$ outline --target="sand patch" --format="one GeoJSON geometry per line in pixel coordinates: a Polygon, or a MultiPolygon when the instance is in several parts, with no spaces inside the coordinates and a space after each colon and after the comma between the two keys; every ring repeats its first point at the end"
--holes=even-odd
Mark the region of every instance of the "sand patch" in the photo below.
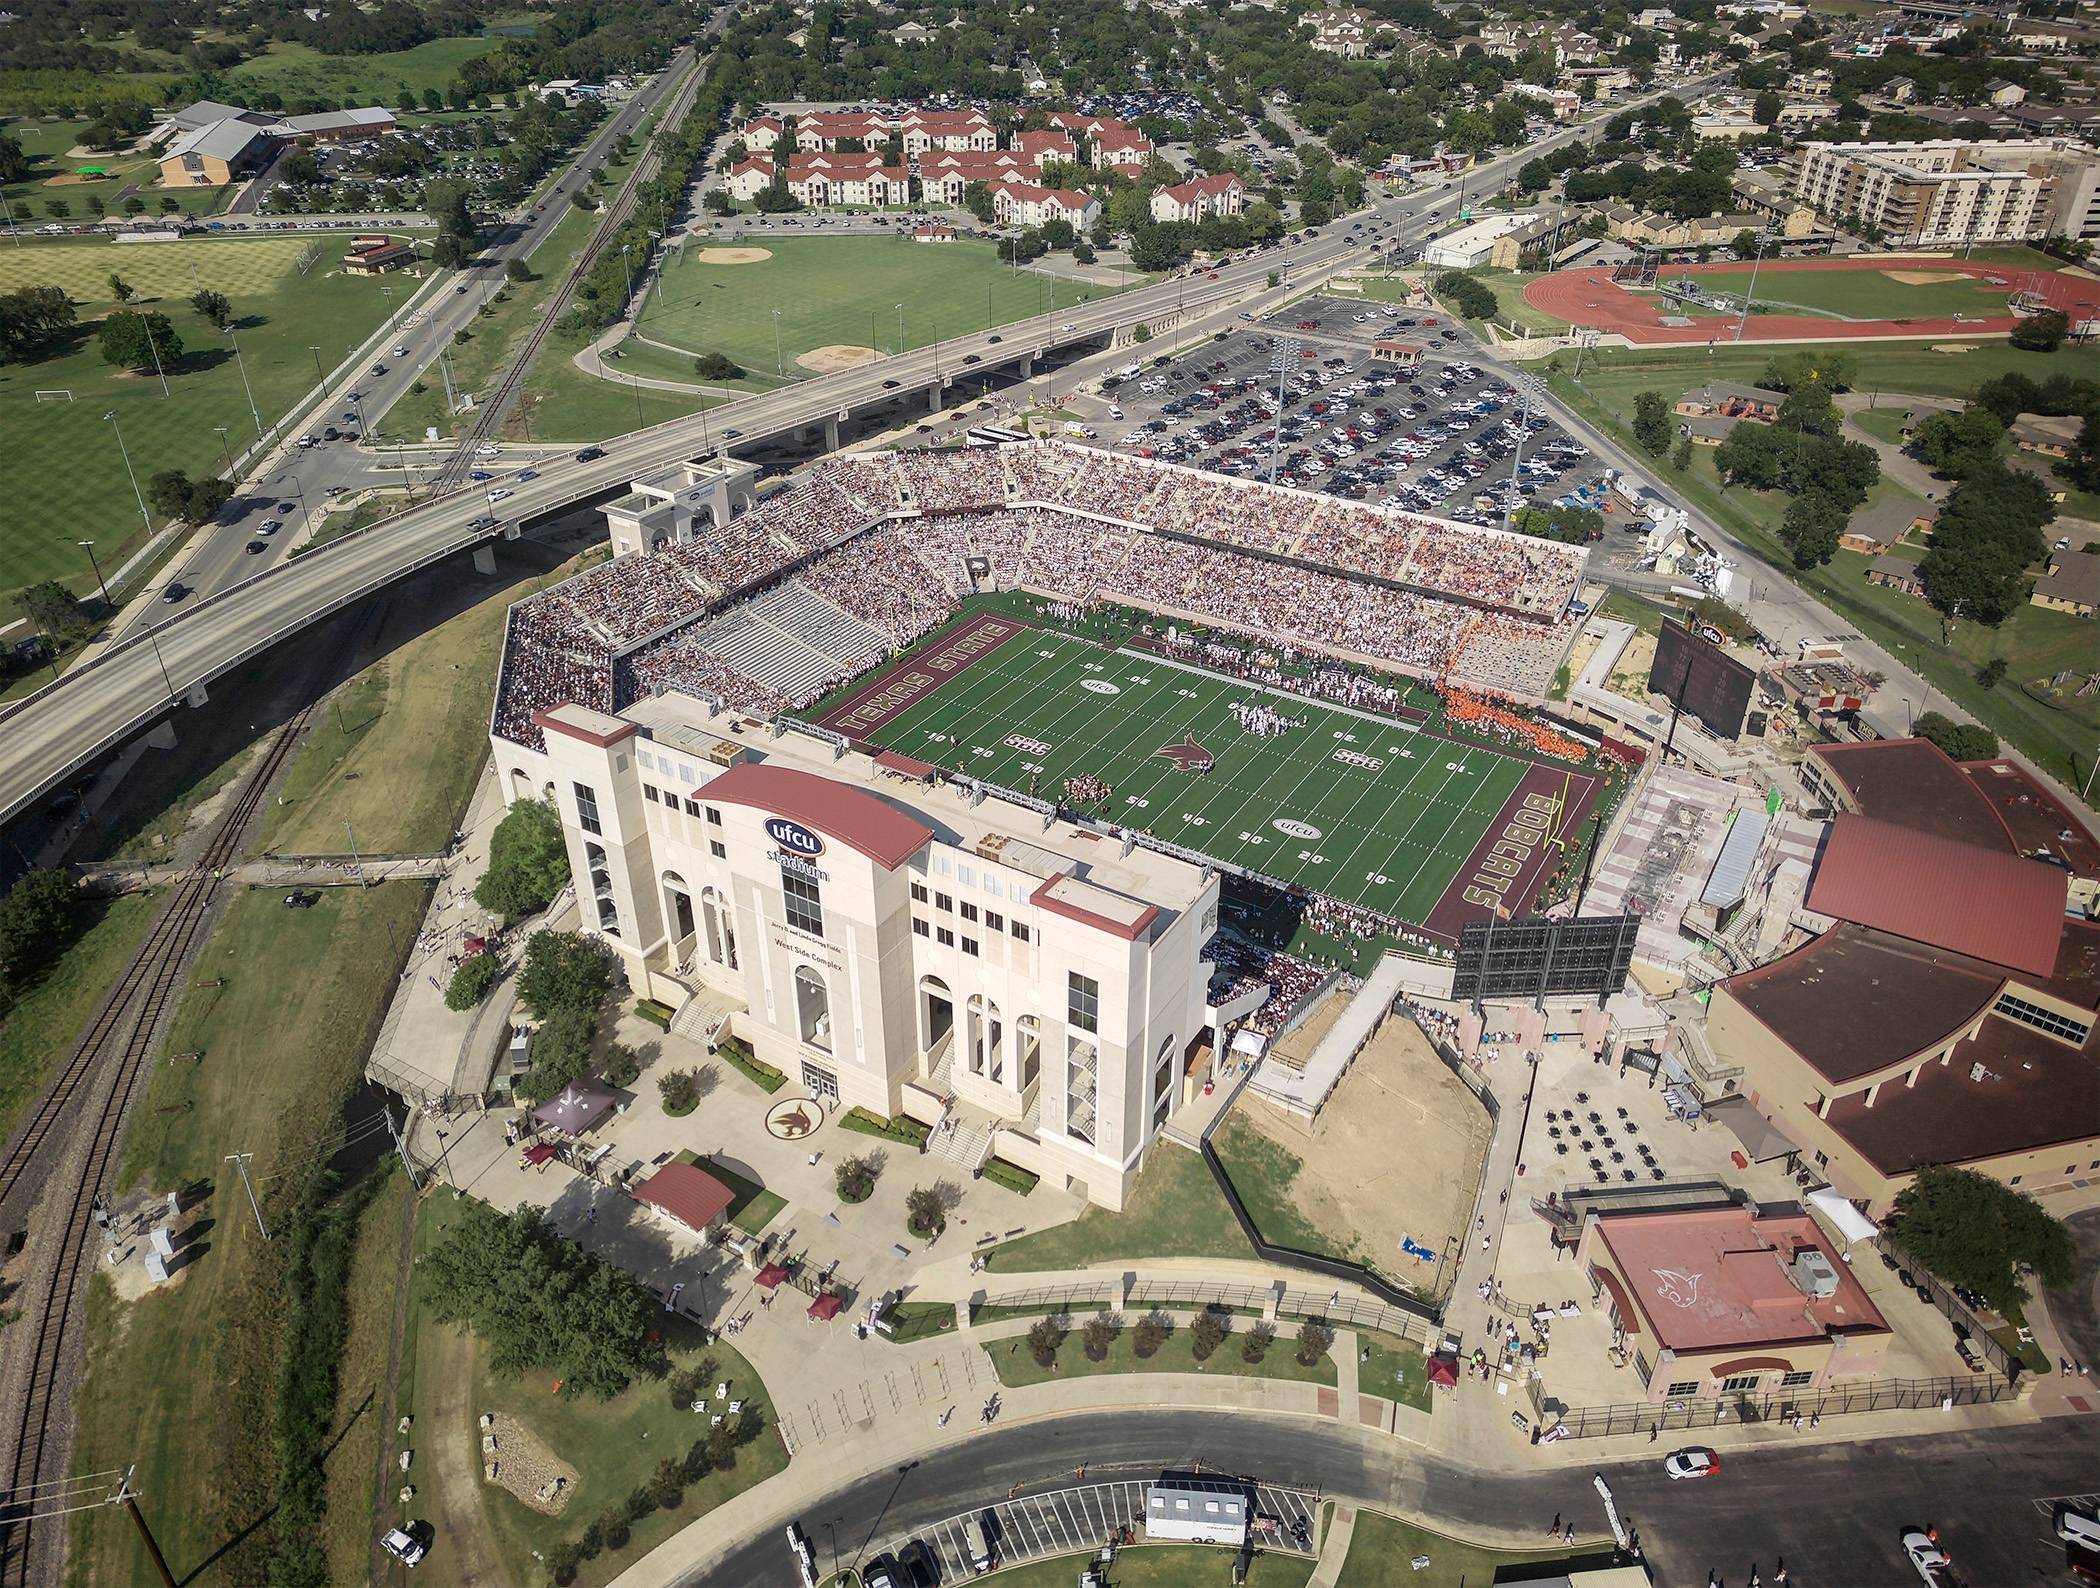
{"type": "Polygon", "coordinates": [[[497,1412],[479,1429],[484,1479],[505,1488],[524,1504],[544,1514],[559,1515],[576,1488],[576,1470],[557,1458],[547,1444],[514,1417],[497,1412]]]}
{"type": "Polygon", "coordinates": [[[728,266],[756,264],[772,257],[771,251],[765,248],[712,246],[699,249],[693,256],[696,262],[707,265],[728,266]]]}
{"type": "Polygon", "coordinates": [[[1937,353],[1962,354],[1976,352],[1981,344],[1932,344],[1928,350],[1937,353]]]}
{"type": "Polygon", "coordinates": [[[1904,270],[1882,270],[1881,274],[1891,280],[1904,285],[1933,285],[1960,281],[1968,279],[1963,273],[1904,270]]]}
{"type": "Polygon", "coordinates": [[[64,173],[45,179],[44,185],[48,187],[59,187],[93,185],[114,181],[114,177],[109,175],[97,176],[74,173],[64,173]]]}
{"type": "Polygon", "coordinates": [[[1399,1249],[1403,1237],[1440,1254],[1451,1237],[1465,1238],[1492,1128],[1484,1107],[1433,1051],[1417,1026],[1401,1016],[1387,1018],[1309,1129],[1299,1120],[1248,1095],[1235,1105],[1232,1116],[1303,1162],[1289,1188],[1302,1218],[1334,1240],[1353,1236],[1355,1255],[1383,1272],[1426,1289],[1437,1279],[1435,1265],[1412,1260],[1399,1249]]]}
{"type": "Polygon", "coordinates": [[[829,344],[808,350],[796,358],[798,366],[814,373],[827,374],[849,370],[878,360],[886,355],[871,347],[848,344],[829,344]]]}

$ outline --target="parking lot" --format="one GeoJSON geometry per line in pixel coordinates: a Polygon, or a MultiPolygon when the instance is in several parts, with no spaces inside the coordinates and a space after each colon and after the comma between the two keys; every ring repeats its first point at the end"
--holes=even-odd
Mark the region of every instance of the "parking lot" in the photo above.
{"type": "MultiPolygon", "coordinates": [[[[1099,1547],[1127,1525],[1143,1543],[1143,1514],[1149,1481],[1124,1481],[1076,1486],[974,1509],[912,1534],[893,1537],[868,1556],[895,1556],[916,1542],[928,1549],[939,1563],[941,1583],[966,1580],[973,1575],[963,1540],[965,1522],[974,1517],[982,1522],[987,1539],[1003,1567],[1099,1547]]],[[[1273,1531],[1258,1532],[1254,1542],[1263,1550],[1312,1555],[1319,1500],[1311,1491],[1257,1484],[1255,1511],[1257,1518],[1274,1518],[1273,1531]],[[1302,1522],[1305,1535],[1301,1540],[1293,1530],[1302,1522]]]]}
{"type": "Polygon", "coordinates": [[[1518,390],[1469,360],[1467,335],[1437,312],[1317,297],[1164,364],[1155,362],[1103,389],[1114,407],[1096,439],[1103,445],[1223,474],[1266,480],[1274,452],[1275,482],[1485,525],[1501,522],[1513,483],[1517,504],[1601,506],[1604,488],[1587,450],[1539,410],[1526,413],[1518,390]],[[1422,348],[1421,366],[1410,374],[1373,354],[1377,341],[1398,341],[1422,348]]]}

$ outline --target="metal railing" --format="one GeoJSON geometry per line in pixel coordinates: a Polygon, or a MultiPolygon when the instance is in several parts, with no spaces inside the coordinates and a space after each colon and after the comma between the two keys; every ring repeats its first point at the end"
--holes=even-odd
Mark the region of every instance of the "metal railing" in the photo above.
{"type": "Polygon", "coordinates": [[[1922,1299],[1966,1331],[1968,1344],[2015,1386],[2021,1377],[2031,1371],[2024,1361],[1992,1334],[1990,1325],[1971,1307],[1884,1233],[1877,1232],[1871,1244],[1911,1275],[1912,1284],[1922,1292],[1922,1299]]]}
{"type": "Polygon", "coordinates": [[[1559,1437],[1606,1437],[1651,1431],[1709,1428],[1728,1422],[1793,1424],[1835,1415],[1991,1403],[2017,1397],[2013,1383],[1995,1373],[1959,1378],[1868,1380],[1823,1389],[1780,1390],[1749,1395],[1569,1408],[1558,1419],[1559,1437]]]}
{"type": "Polygon", "coordinates": [[[1433,1339],[1434,1321],[1417,1314],[1353,1296],[1286,1288],[1279,1301],[1275,1285],[1225,1285],[1175,1279],[1136,1280],[1126,1289],[1121,1280],[1105,1279],[1096,1283],[1035,1288],[986,1297],[985,1307],[1049,1313],[1052,1309],[1076,1314],[1101,1311],[1195,1311],[1210,1307],[1262,1316],[1274,1302],[1279,1321],[1300,1322],[1309,1320],[1391,1335],[1428,1349],[1433,1339]]]}

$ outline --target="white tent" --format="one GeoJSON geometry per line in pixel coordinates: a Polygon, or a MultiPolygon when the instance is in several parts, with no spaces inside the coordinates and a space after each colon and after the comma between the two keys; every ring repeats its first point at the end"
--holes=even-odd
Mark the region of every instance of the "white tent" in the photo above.
{"type": "Polygon", "coordinates": [[[1879,1226],[1833,1188],[1826,1187],[1810,1193],[1807,1200],[1833,1226],[1848,1246],[1876,1234],[1879,1226]]]}

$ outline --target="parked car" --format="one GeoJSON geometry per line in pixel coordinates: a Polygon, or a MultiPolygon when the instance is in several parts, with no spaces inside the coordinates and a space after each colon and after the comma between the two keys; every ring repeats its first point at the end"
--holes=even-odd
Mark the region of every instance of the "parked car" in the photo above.
{"type": "Polygon", "coordinates": [[[406,1566],[413,1567],[427,1555],[427,1545],[418,1537],[406,1529],[390,1529],[382,1538],[381,1547],[385,1552],[406,1566]]]}
{"type": "Polygon", "coordinates": [[[1670,1454],[1665,1460],[1665,1471],[1672,1480],[1712,1477],[1719,1474],[1722,1467],[1717,1453],[1709,1447],[1690,1447],[1670,1454]]]}

